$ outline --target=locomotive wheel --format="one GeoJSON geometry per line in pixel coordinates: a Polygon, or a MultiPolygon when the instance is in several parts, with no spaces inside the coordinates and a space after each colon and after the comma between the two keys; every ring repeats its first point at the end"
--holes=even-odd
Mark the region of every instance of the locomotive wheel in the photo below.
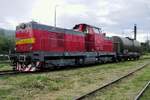
{"type": "Polygon", "coordinates": [[[82,58],[78,59],[76,59],[75,62],[77,65],[84,65],[85,60],[83,59],[85,58],[80,59],[82,58]]]}
{"type": "Polygon", "coordinates": [[[113,62],[117,62],[117,58],[116,57],[112,57],[111,61],[113,62]]]}
{"type": "Polygon", "coordinates": [[[126,61],[128,61],[128,58],[126,57],[123,59],[126,61]]]}
{"type": "Polygon", "coordinates": [[[138,61],[140,57],[139,56],[135,58],[137,59],[138,61]]]}
{"type": "Polygon", "coordinates": [[[117,61],[120,62],[121,62],[121,57],[117,57],[117,61]]]}

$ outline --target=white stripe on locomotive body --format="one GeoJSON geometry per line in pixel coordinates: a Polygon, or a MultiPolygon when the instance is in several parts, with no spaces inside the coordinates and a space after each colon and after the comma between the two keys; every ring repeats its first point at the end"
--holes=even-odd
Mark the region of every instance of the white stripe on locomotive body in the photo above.
{"type": "Polygon", "coordinates": [[[40,62],[37,62],[36,65],[37,68],[40,64],[40,62]]]}
{"type": "Polygon", "coordinates": [[[18,70],[21,71],[21,66],[22,65],[18,64],[18,70]]]}
{"type": "Polygon", "coordinates": [[[30,71],[30,70],[32,66],[31,64],[27,66],[24,71],[26,72],[30,71]]]}
{"type": "Polygon", "coordinates": [[[36,71],[36,67],[31,67],[30,71],[32,72],[36,71]]]}

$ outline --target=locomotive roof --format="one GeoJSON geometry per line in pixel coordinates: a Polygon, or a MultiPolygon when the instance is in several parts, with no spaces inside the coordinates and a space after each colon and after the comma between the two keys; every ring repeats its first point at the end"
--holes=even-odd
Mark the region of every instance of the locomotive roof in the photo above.
{"type": "Polygon", "coordinates": [[[81,23],[76,25],[84,25],[95,28],[100,29],[101,29],[101,28],[91,25],[85,23],[81,23]]]}
{"type": "MultiPolygon", "coordinates": [[[[33,21],[32,21],[28,23],[21,23],[24,24],[32,26],[33,29],[37,29],[49,31],[54,32],[60,33],[64,33],[77,34],[85,34],[83,32],[75,31],[72,29],[66,29],[58,27],[56,27],[48,25],[41,24],[37,22],[33,21]]],[[[82,23],[79,24],[75,24],[78,25],[85,25],[91,27],[96,28],[101,30],[102,29],[88,24],[82,23]]],[[[20,23],[20,25],[21,25],[21,24],[20,23]]]]}
{"type": "Polygon", "coordinates": [[[26,23],[31,25],[33,29],[37,29],[49,31],[53,32],[62,33],[67,33],[70,34],[68,33],[73,34],[85,34],[82,32],[75,31],[72,29],[66,29],[52,26],[41,24],[40,24],[36,22],[32,22],[34,21],[28,23],[26,23]]]}

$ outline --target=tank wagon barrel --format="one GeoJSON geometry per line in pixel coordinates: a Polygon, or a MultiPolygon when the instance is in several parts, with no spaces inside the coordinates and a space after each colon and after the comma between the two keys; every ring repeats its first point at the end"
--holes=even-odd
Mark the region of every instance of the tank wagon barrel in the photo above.
{"type": "Polygon", "coordinates": [[[139,58],[141,51],[141,46],[140,42],[137,41],[133,39],[131,39],[127,37],[125,38],[117,36],[113,36],[112,39],[114,43],[114,50],[118,55],[119,56],[124,56],[130,58],[139,58]]]}

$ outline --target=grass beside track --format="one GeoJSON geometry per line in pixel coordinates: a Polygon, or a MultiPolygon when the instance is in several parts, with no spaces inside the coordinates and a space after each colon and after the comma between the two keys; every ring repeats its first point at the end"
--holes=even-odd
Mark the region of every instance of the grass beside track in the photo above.
{"type": "Polygon", "coordinates": [[[4,63],[0,62],[0,71],[11,70],[12,70],[12,66],[11,68],[10,63],[4,63]]]}
{"type": "Polygon", "coordinates": [[[5,100],[3,99],[10,100],[17,100],[15,99],[21,100],[19,99],[26,100],[35,100],[33,99],[42,100],[71,100],[76,97],[81,95],[94,89],[102,85],[115,79],[120,77],[122,75],[126,74],[130,71],[134,70],[137,66],[141,65],[148,61],[147,58],[146,60],[132,61],[109,64],[98,65],[90,67],[86,67],[75,69],[59,71],[47,73],[42,74],[18,75],[14,77],[4,76],[6,77],[0,77],[0,100],[5,100]]]}
{"type": "MultiPolygon", "coordinates": [[[[150,79],[150,65],[147,66],[147,67],[136,73],[126,79],[121,81],[120,83],[116,84],[111,87],[109,87],[102,92],[100,92],[96,93],[95,97],[89,98],[89,100],[134,100],[134,99],[138,93],[138,92],[142,90],[142,89],[147,83],[150,79]]],[[[150,95],[149,96],[150,91],[147,91],[147,94],[145,94],[145,98],[144,96],[142,100],[150,100],[150,95]],[[148,97],[149,99],[147,99],[148,97]]]]}
{"type": "Polygon", "coordinates": [[[140,99],[141,100],[150,100],[150,85],[146,91],[145,91],[143,95],[140,99]]]}

